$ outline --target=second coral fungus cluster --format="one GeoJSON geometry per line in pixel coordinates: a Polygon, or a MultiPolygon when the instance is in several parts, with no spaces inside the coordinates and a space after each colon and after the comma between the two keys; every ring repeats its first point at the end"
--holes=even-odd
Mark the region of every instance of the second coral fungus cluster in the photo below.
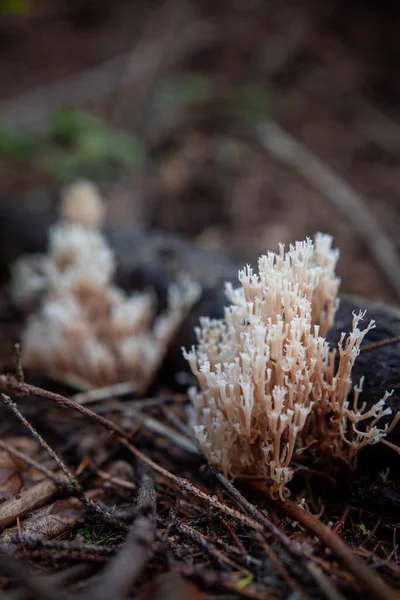
{"type": "MultiPolygon", "coordinates": [[[[74,222],[63,220],[51,227],[49,235],[49,249],[46,255],[22,257],[14,266],[12,294],[15,302],[31,311],[21,340],[23,365],[29,368],[83,383],[84,387],[109,385],[121,381],[131,381],[142,391],[150,384],[180,323],[199,295],[199,286],[187,280],[171,285],[168,292],[167,307],[164,313],[157,315],[154,298],[151,292],[128,294],[113,284],[115,269],[114,255],[102,233],[88,225],[99,226],[101,219],[93,218],[88,222],[86,209],[84,224],[80,224],[74,210],[74,222]]],[[[70,197],[64,204],[63,215],[70,215],[70,197]]]]}
{"type": "Polygon", "coordinates": [[[288,493],[287,484],[293,477],[295,460],[301,461],[311,449],[322,464],[327,457],[340,457],[352,466],[359,450],[365,445],[378,442],[388,432],[388,426],[379,428],[378,421],[392,410],[384,405],[388,394],[368,410],[357,403],[362,384],[355,388],[353,402],[348,399],[352,388],[351,372],[364,336],[375,325],[372,320],[363,330],[358,327],[363,314],[354,314],[352,331],[340,339],[338,362],[335,367],[336,350],[332,350],[324,337],[332,324],[338,304],[337,297],[339,281],[334,272],[339,253],[331,248],[331,236],[317,234],[315,244],[309,239],[291,246],[286,253],[282,244],[278,254],[271,252],[259,259],[257,274],[249,266],[239,272],[240,289],[227,285],[227,296],[231,304],[225,310],[225,319],[215,320],[203,318],[197,331],[198,345],[185,355],[201,389],[190,389],[190,395],[195,408],[194,428],[202,449],[213,464],[234,477],[260,476],[268,482],[272,493],[285,497],[288,493]]]}

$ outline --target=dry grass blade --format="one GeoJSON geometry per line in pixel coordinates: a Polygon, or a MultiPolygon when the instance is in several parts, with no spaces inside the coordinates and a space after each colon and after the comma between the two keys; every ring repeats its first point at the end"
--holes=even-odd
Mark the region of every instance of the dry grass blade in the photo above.
{"type": "Polygon", "coordinates": [[[118,397],[135,393],[136,388],[132,382],[128,381],[129,382],[120,382],[116,384],[100,388],[92,389],[85,392],[80,392],[72,396],[72,399],[79,404],[88,404],[106,400],[110,398],[118,397]]]}

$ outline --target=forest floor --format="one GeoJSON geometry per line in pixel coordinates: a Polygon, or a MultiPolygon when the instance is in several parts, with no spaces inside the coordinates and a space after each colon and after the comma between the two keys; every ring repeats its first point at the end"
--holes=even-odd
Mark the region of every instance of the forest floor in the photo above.
{"type": "MultiPolygon", "coordinates": [[[[145,234],[159,230],[179,235],[200,247],[226,254],[233,262],[254,262],[262,252],[321,231],[331,233],[342,253],[338,268],[342,291],[397,305],[400,297],[400,108],[400,81],[395,56],[399,54],[399,8],[367,3],[338,2],[329,7],[315,2],[208,2],[100,2],[101,10],[59,12],[46,0],[37,14],[0,20],[0,209],[45,213],[54,207],[65,184],[81,176],[95,180],[108,200],[108,221],[114,229],[127,224],[145,234]]],[[[187,429],[187,397],[183,389],[157,379],[145,398],[111,392],[100,401],[78,404],[73,400],[76,389],[29,375],[41,387],[34,389],[17,377],[0,376],[1,390],[18,400],[18,408],[3,397],[0,446],[0,570],[0,586],[6,591],[17,578],[23,588],[5,592],[7,598],[53,598],[68,588],[68,597],[149,599],[170,598],[330,598],[393,598],[400,581],[397,540],[398,516],[386,512],[398,502],[398,490],[387,486],[388,473],[362,487],[364,496],[376,494],[375,504],[353,503],[354,493],[335,494],[326,482],[305,480],[293,499],[307,497],[308,519],[291,503],[282,506],[242,481],[234,486],[206,464],[187,429]],[[6,555],[29,561],[29,572],[18,562],[7,562],[6,555]],[[384,501],[376,490],[385,486],[384,501]]],[[[2,337],[11,345],[23,322],[9,305],[7,280],[1,295],[2,337]]],[[[17,255],[26,251],[22,235],[12,250],[17,255]]],[[[390,327],[380,330],[382,339],[399,333],[390,327]]],[[[386,356],[388,367],[398,363],[395,353],[386,356]]]]}

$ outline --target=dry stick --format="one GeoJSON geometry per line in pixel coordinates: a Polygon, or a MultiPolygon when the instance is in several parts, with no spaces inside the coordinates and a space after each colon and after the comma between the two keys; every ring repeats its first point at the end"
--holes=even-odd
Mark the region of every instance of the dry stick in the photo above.
{"type": "Polygon", "coordinates": [[[212,505],[216,509],[237,520],[243,525],[249,527],[253,530],[258,531],[262,531],[263,528],[254,520],[236,510],[231,508],[199,489],[186,479],[173,474],[159,465],[143,454],[134,446],[125,439],[126,435],[121,441],[139,460],[141,460],[154,470],[177,485],[181,489],[201,499],[208,504],[212,505]]]}
{"type": "Polygon", "coordinates": [[[135,457],[146,464],[156,472],[175,483],[180,489],[184,490],[211,505],[218,510],[239,521],[243,525],[249,527],[253,530],[261,532],[263,528],[259,523],[236,510],[229,507],[210,496],[195,486],[187,480],[173,474],[150,459],[128,441],[129,435],[116,424],[68,398],[56,393],[48,391],[24,382],[20,382],[11,376],[0,375],[0,387],[10,392],[25,395],[32,395],[53,401],[63,406],[77,411],[103,426],[113,433],[117,435],[119,441],[125,445],[135,457]]]}
{"type": "Polygon", "coordinates": [[[48,560],[52,563],[59,561],[64,562],[68,560],[82,562],[107,563],[110,559],[106,556],[97,554],[83,553],[79,551],[72,551],[67,554],[64,552],[54,552],[53,550],[39,549],[37,550],[22,550],[13,555],[18,558],[48,560]]]}
{"type": "Polygon", "coordinates": [[[131,587],[140,575],[153,553],[153,548],[156,536],[156,494],[153,477],[150,470],[145,467],[140,469],[137,500],[136,506],[138,515],[131,527],[124,545],[115,557],[105,569],[99,582],[92,590],[89,595],[89,600],[103,600],[125,598],[131,587]]]}
{"type": "Polygon", "coordinates": [[[131,415],[138,419],[142,426],[155,433],[162,435],[187,452],[198,455],[199,451],[198,446],[189,438],[185,435],[175,430],[156,419],[148,416],[139,411],[131,410],[133,411],[129,411],[129,415],[131,415]]]}
{"type": "Polygon", "coordinates": [[[49,503],[54,497],[58,490],[58,486],[51,480],[44,480],[10,499],[0,505],[0,528],[5,528],[16,520],[17,517],[22,517],[26,514],[49,503]]]}
{"type": "Polygon", "coordinates": [[[20,381],[24,381],[24,374],[21,362],[21,348],[19,343],[18,342],[14,344],[15,353],[16,367],[16,378],[20,381]]]}
{"type": "Polygon", "coordinates": [[[125,489],[131,490],[135,490],[137,486],[132,482],[115,477],[104,471],[100,469],[96,469],[96,474],[99,478],[116,486],[121,487],[125,489]]]}
{"type": "Polygon", "coordinates": [[[395,590],[391,588],[357,557],[338,535],[334,533],[332,529],[323,524],[320,520],[292,501],[288,500],[283,501],[279,500],[273,500],[264,484],[257,482],[252,482],[250,486],[262,494],[271,502],[271,501],[281,509],[291,518],[296,521],[319,538],[335,555],[340,562],[354,575],[368,593],[373,597],[380,600],[393,600],[400,597],[396,594],[395,590]]]}
{"type": "Polygon", "coordinates": [[[82,492],[81,486],[73,475],[56,453],[47,443],[32,425],[27,420],[21,413],[14,402],[9,397],[4,394],[0,394],[1,398],[5,404],[32,434],[33,436],[48,453],[65,475],[73,488],[82,492]]]}
{"type": "Polygon", "coordinates": [[[362,346],[360,349],[360,353],[367,352],[374,350],[379,349],[386,346],[395,344],[400,343],[400,336],[396,336],[379,341],[370,344],[366,346],[362,346]]]}
{"type": "Polygon", "coordinates": [[[218,471],[208,462],[208,468],[227,491],[241,507],[257,521],[263,525],[266,530],[273,534],[275,538],[279,540],[288,551],[298,557],[303,558],[303,553],[299,544],[290,540],[285,534],[276,527],[268,517],[263,514],[250,502],[244,497],[234,485],[229,482],[227,478],[218,471]]]}
{"type": "Polygon", "coordinates": [[[244,545],[236,533],[232,528],[228,522],[220,516],[221,521],[228,530],[231,536],[235,542],[237,547],[237,551],[245,558],[249,555],[244,545]]]}
{"type": "Polygon", "coordinates": [[[298,172],[332,202],[354,228],[367,247],[398,297],[400,298],[400,263],[395,247],[379,224],[362,197],[357,193],[339,176],[299,142],[273,122],[269,121],[260,126],[257,131],[260,142],[273,156],[298,172]]]}

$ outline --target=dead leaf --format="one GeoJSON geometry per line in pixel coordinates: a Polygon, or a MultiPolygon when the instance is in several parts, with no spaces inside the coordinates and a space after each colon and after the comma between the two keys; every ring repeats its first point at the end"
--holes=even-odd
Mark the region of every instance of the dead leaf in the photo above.
{"type": "Polygon", "coordinates": [[[39,452],[40,446],[39,442],[25,436],[15,436],[7,439],[7,443],[15,449],[21,451],[26,455],[30,457],[34,456],[39,452]]]}
{"type": "Polygon", "coordinates": [[[16,459],[4,451],[0,451],[0,493],[10,494],[9,498],[19,493],[22,486],[22,479],[19,470],[19,465],[17,463],[18,459],[16,459]]]}
{"type": "MultiPolygon", "coordinates": [[[[84,513],[83,509],[76,506],[67,499],[58,501],[50,505],[37,510],[31,516],[20,523],[22,534],[31,534],[36,535],[44,540],[48,540],[58,538],[75,528],[79,524],[84,523],[84,513]]],[[[20,538],[20,534],[17,528],[13,527],[3,532],[0,538],[1,543],[16,543],[20,538]]]]}

